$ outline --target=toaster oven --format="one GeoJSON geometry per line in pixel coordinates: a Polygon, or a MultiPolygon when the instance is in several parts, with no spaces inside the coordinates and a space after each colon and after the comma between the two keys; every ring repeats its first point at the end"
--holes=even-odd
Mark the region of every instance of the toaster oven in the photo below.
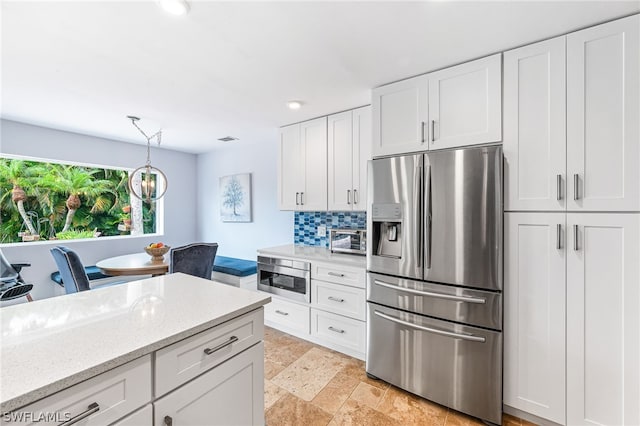
{"type": "Polygon", "coordinates": [[[331,252],[346,253],[361,255],[366,255],[366,229],[331,229],[330,234],[330,246],[331,252]]]}

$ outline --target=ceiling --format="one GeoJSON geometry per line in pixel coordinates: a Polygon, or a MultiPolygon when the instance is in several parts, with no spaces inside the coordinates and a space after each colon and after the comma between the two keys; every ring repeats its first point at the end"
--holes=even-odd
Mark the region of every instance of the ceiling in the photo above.
{"type": "Polygon", "coordinates": [[[639,1],[499,2],[263,2],[228,2],[192,1],[190,14],[180,17],[168,15],[153,1],[3,1],[1,7],[2,39],[1,90],[3,118],[129,142],[147,143],[125,116],[140,115],[140,126],[150,134],[163,127],[163,147],[197,154],[230,145],[215,139],[230,135],[240,138],[239,144],[252,145],[273,137],[279,126],[371,103],[370,88],[550,37],[640,11],[639,1]],[[286,109],[286,100],[300,99],[306,104],[299,112],[286,109]]]}

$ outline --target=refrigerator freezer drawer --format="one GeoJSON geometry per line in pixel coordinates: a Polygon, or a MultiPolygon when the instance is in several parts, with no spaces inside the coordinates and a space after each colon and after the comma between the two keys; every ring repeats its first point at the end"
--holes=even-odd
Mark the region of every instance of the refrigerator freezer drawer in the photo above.
{"type": "Polygon", "coordinates": [[[502,330],[502,295],[499,293],[411,280],[368,272],[367,277],[367,300],[379,304],[397,308],[403,310],[453,321],[498,330],[502,330]]]}
{"type": "Polygon", "coordinates": [[[502,333],[453,323],[395,310],[367,302],[368,327],[367,333],[366,372],[396,386],[440,404],[496,424],[501,424],[502,394],[502,333]]]}

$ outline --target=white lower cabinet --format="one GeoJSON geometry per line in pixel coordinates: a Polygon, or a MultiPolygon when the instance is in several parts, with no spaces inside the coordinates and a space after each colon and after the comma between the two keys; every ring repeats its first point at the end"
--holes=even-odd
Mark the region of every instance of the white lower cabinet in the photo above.
{"type": "Polygon", "coordinates": [[[569,213],[567,217],[569,246],[567,253],[567,425],[640,425],[640,214],[579,214],[569,213]]]}
{"type": "Polygon", "coordinates": [[[151,385],[152,375],[150,354],[142,357],[63,390],[39,401],[14,411],[16,415],[25,414],[29,417],[16,421],[2,417],[1,423],[9,425],[57,425],[63,422],[75,420],[84,426],[93,425],[100,426],[110,424],[139,408],[151,401],[151,385]],[[37,419],[46,419],[51,421],[42,421],[37,419]],[[53,414],[56,418],[50,419],[53,414]]]}
{"type": "Polygon", "coordinates": [[[298,336],[298,333],[309,334],[309,309],[308,305],[299,304],[294,302],[290,302],[273,296],[271,302],[265,306],[265,324],[286,331],[292,332],[298,336]]]}
{"type": "Polygon", "coordinates": [[[253,425],[264,424],[264,344],[261,342],[248,349],[158,400],[154,403],[155,407],[154,424],[167,426],[236,425],[253,425]]]}
{"type": "Polygon", "coordinates": [[[505,278],[504,295],[505,300],[504,325],[504,404],[509,406],[561,424],[565,423],[565,299],[566,241],[564,237],[566,229],[566,213],[505,213],[505,278]]]}
{"type": "Polygon", "coordinates": [[[328,347],[356,356],[365,354],[366,346],[365,338],[366,336],[366,322],[357,320],[321,310],[313,308],[311,310],[311,335],[326,342],[328,347]]]}
{"type": "Polygon", "coordinates": [[[133,413],[110,426],[130,426],[153,425],[153,408],[152,404],[148,404],[143,408],[133,413]]]}
{"type": "Polygon", "coordinates": [[[562,424],[573,425],[640,425],[640,266],[640,214],[582,213],[505,213],[505,326],[504,405],[562,424]]]}

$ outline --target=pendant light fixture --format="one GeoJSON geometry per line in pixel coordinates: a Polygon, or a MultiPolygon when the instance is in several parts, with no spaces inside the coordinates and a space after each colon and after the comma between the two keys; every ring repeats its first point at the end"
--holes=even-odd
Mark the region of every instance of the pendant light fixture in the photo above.
{"type": "Polygon", "coordinates": [[[150,158],[150,142],[155,137],[159,147],[161,140],[162,129],[158,130],[155,134],[149,136],[138,126],[137,122],[141,118],[134,116],[126,116],[147,140],[147,160],[144,166],[139,167],[130,173],[128,181],[130,193],[139,199],[150,204],[163,197],[167,189],[168,183],[166,176],[161,170],[151,165],[150,158]],[[139,194],[133,184],[134,176],[138,173],[142,173],[141,192],[139,194]],[[159,194],[155,191],[159,185],[161,191],[159,194]]]}

